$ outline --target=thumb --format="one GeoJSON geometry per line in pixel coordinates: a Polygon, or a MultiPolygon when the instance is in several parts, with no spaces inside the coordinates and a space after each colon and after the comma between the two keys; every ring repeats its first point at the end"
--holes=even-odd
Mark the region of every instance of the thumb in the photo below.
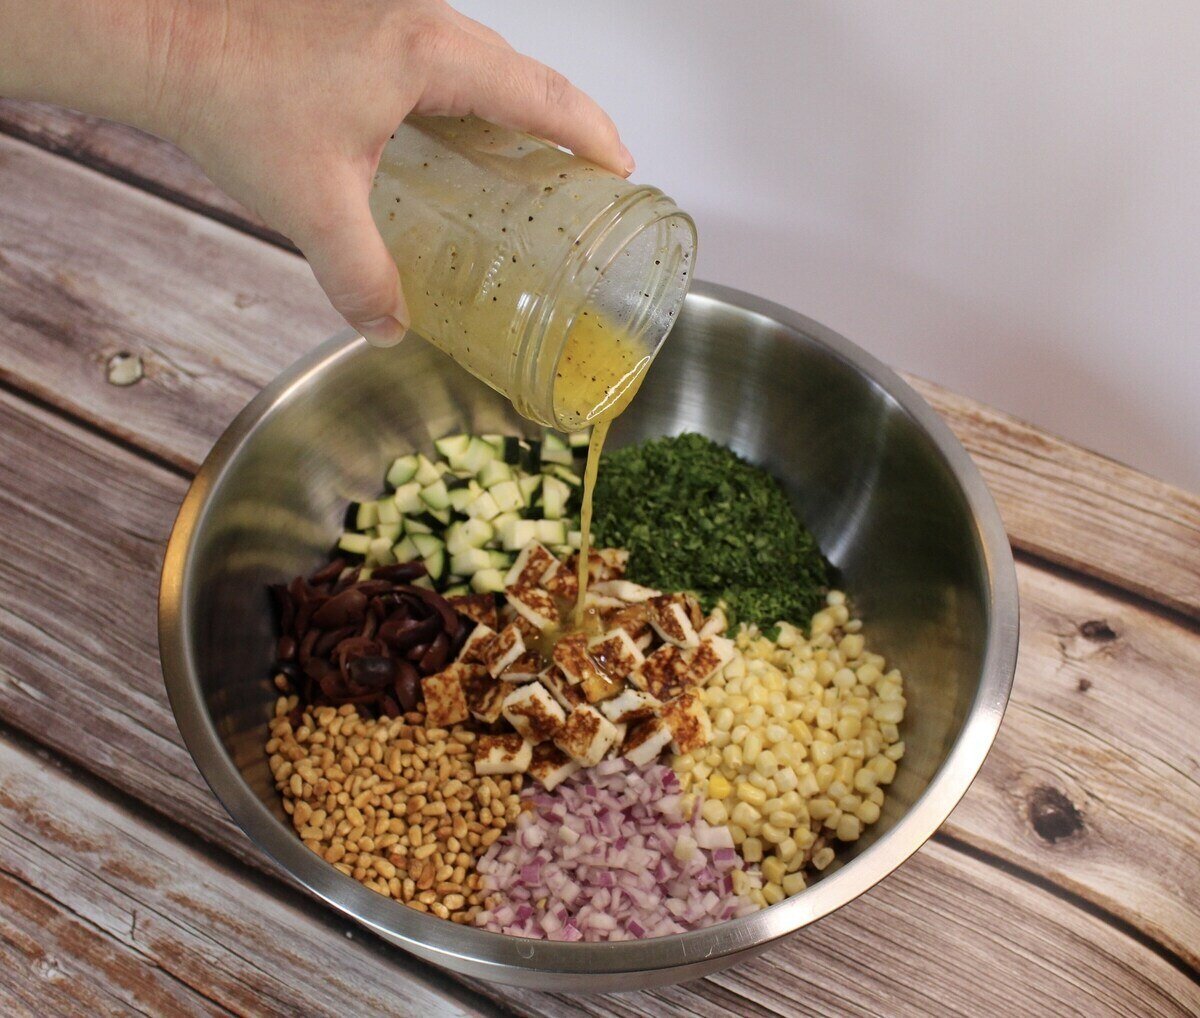
{"type": "Polygon", "coordinates": [[[396,267],[371,216],[368,197],[370,191],[359,180],[334,178],[316,200],[317,211],[302,218],[304,224],[293,238],[307,259],[319,283],[336,310],[372,345],[383,347],[393,346],[402,340],[409,326],[410,318],[396,267]]]}

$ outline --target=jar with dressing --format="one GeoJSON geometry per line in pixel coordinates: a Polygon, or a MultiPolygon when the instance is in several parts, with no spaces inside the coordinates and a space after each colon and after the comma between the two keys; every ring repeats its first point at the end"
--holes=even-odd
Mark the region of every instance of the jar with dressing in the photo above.
{"type": "Polygon", "coordinates": [[[697,234],[691,218],[658,189],[632,183],[529,136],[473,118],[412,118],[402,123],[383,153],[371,195],[372,212],[400,272],[415,331],[509,398],[523,417],[569,432],[615,417],[628,403],[679,313],[691,278],[697,234]]]}

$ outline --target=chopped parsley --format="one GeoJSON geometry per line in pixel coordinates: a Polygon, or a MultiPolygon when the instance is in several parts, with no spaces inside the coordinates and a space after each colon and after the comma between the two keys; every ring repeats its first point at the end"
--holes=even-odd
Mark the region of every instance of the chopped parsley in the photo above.
{"type": "Polygon", "coordinates": [[[747,622],[768,627],[782,620],[805,626],[820,605],[829,581],[828,566],[815,541],[795,513],[776,478],[702,435],[691,433],[649,441],[605,454],[594,493],[594,545],[629,549],[628,579],[666,591],[694,591],[708,610],[724,600],[732,623],[747,622]]]}

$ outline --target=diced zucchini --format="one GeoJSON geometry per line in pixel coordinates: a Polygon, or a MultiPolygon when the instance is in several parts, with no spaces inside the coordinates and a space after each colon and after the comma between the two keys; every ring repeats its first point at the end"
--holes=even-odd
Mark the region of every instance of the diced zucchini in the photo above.
{"type": "Polygon", "coordinates": [[[461,457],[452,461],[451,465],[458,469],[462,469],[477,475],[486,465],[497,457],[497,450],[490,444],[477,437],[471,437],[467,449],[461,457]]]}
{"type": "Polygon", "coordinates": [[[513,468],[501,460],[497,459],[490,462],[477,474],[477,482],[485,489],[489,489],[494,485],[506,481],[510,481],[514,478],[513,468]]]}
{"type": "Polygon", "coordinates": [[[379,537],[372,540],[366,557],[368,564],[387,565],[393,562],[392,544],[386,537],[379,537]]]}
{"type": "Polygon", "coordinates": [[[489,567],[499,569],[506,572],[512,565],[516,557],[513,553],[492,549],[485,552],[489,559],[489,567]]]}
{"type": "Polygon", "coordinates": [[[434,584],[428,575],[423,575],[412,581],[412,585],[422,587],[428,589],[434,589],[434,584]]]}
{"type": "Polygon", "coordinates": [[[542,475],[538,474],[533,474],[521,477],[517,479],[517,483],[525,499],[527,505],[532,504],[542,481],[542,475]]]}
{"type": "Polygon", "coordinates": [[[444,542],[439,538],[431,534],[412,534],[412,541],[421,557],[430,556],[435,552],[444,549],[444,542]]]}
{"type": "Polygon", "coordinates": [[[451,597],[467,596],[471,593],[471,589],[468,583],[453,583],[445,588],[444,596],[451,597]]]}
{"type": "Polygon", "coordinates": [[[512,523],[520,520],[524,518],[523,514],[516,512],[509,512],[500,514],[493,518],[490,522],[494,529],[495,533],[493,544],[499,542],[502,538],[501,536],[505,528],[510,527],[512,523]]]}
{"type": "Polygon", "coordinates": [[[543,432],[541,455],[542,464],[555,463],[564,465],[569,467],[573,465],[574,459],[570,447],[562,436],[555,432],[547,430],[543,432]]]}
{"type": "Polygon", "coordinates": [[[419,496],[422,502],[432,510],[442,510],[450,507],[448,492],[444,481],[440,479],[435,482],[422,488],[419,496]]]}
{"type": "Polygon", "coordinates": [[[399,523],[401,519],[401,513],[393,498],[388,497],[379,500],[375,503],[377,514],[377,520],[379,524],[393,525],[399,523]]]}
{"type": "Polygon", "coordinates": [[[567,443],[575,452],[575,456],[583,455],[590,442],[591,434],[591,429],[585,429],[572,432],[567,435],[567,443]]]}
{"type": "Polygon", "coordinates": [[[525,507],[526,502],[517,483],[511,480],[501,482],[495,485],[488,491],[498,507],[500,512],[506,512],[517,511],[525,507]]]}
{"type": "Polygon", "coordinates": [[[452,490],[448,492],[448,498],[451,509],[459,513],[464,513],[467,505],[476,497],[476,493],[472,492],[471,487],[463,487],[452,490]]]}
{"type": "Polygon", "coordinates": [[[502,547],[506,550],[513,551],[519,551],[532,540],[537,538],[538,532],[537,528],[546,521],[536,521],[519,519],[497,530],[501,538],[502,547]]]}
{"type": "Polygon", "coordinates": [[[504,447],[503,458],[506,463],[516,466],[521,464],[525,454],[528,450],[528,444],[522,439],[511,436],[506,436],[504,440],[504,447]]]}
{"type": "Polygon", "coordinates": [[[460,575],[472,576],[482,569],[493,567],[488,551],[480,548],[469,548],[452,555],[450,562],[451,571],[460,575]]]}
{"type": "Polygon", "coordinates": [[[582,532],[577,530],[571,530],[567,536],[567,543],[570,548],[574,550],[579,550],[582,545],[582,532]]]}
{"type": "Polygon", "coordinates": [[[555,545],[549,549],[560,559],[569,557],[573,549],[568,545],[555,545]]]}
{"type": "Polygon", "coordinates": [[[492,519],[500,513],[500,509],[490,492],[485,491],[466,506],[466,513],[469,517],[481,519],[487,521],[492,519]]]}
{"type": "Polygon", "coordinates": [[[428,576],[433,583],[435,587],[443,580],[447,573],[446,556],[444,550],[439,550],[427,556],[423,560],[428,576]]]}
{"type": "Polygon", "coordinates": [[[538,440],[529,440],[523,443],[524,449],[520,464],[521,468],[528,473],[537,473],[541,467],[542,457],[542,442],[538,440]]]}
{"type": "Polygon", "coordinates": [[[434,445],[439,454],[452,463],[456,459],[465,456],[471,439],[471,435],[463,434],[448,436],[435,440],[434,445]]]}
{"type": "Polygon", "coordinates": [[[471,548],[483,548],[494,536],[494,529],[491,523],[478,519],[468,519],[451,524],[446,533],[446,542],[447,550],[453,555],[471,548]]]}
{"type": "Polygon", "coordinates": [[[570,486],[557,478],[545,475],[542,487],[542,500],[543,514],[546,519],[563,519],[567,514],[567,504],[572,492],[570,486]]]}
{"type": "Polygon", "coordinates": [[[576,473],[563,465],[557,464],[550,464],[543,472],[559,479],[574,487],[578,487],[582,485],[582,478],[576,473]]]}
{"type": "Polygon", "coordinates": [[[416,545],[412,536],[407,536],[393,547],[393,554],[398,562],[405,563],[422,557],[420,552],[416,545]]]}
{"type": "Polygon", "coordinates": [[[448,525],[453,517],[453,510],[449,508],[437,510],[433,509],[427,510],[420,518],[430,526],[433,531],[437,530],[448,525]]]}
{"type": "Polygon", "coordinates": [[[448,491],[467,489],[473,480],[473,475],[464,472],[448,471],[441,479],[448,491]]]}
{"type": "Polygon", "coordinates": [[[375,529],[376,537],[387,538],[391,544],[395,544],[399,540],[403,530],[402,523],[396,522],[397,523],[379,524],[375,529]]]}
{"type": "Polygon", "coordinates": [[[470,580],[471,589],[477,593],[501,593],[504,589],[504,574],[498,569],[484,569],[474,574],[470,580]]]}
{"type": "Polygon", "coordinates": [[[567,524],[561,520],[553,520],[545,519],[538,521],[528,521],[535,525],[535,538],[545,545],[567,544],[567,524]]]}
{"type": "Polygon", "coordinates": [[[404,529],[409,535],[424,534],[431,534],[434,528],[430,523],[423,519],[415,516],[409,516],[404,518],[404,529]]]}
{"type": "Polygon", "coordinates": [[[367,501],[358,504],[354,517],[354,528],[363,532],[373,527],[379,522],[377,502],[367,501]]]}
{"type": "Polygon", "coordinates": [[[498,434],[485,434],[480,436],[480,440],[490,445],[494,449],[497,456],[503,458],[505,446],[505,436],[498,434]]]}
{"type": "Polygon", "coordinates": [[[396,489],[392,497],[399,512],[404,515],[414,514],[421,511],[424,506],[419,496],[423,486],[417,481],[411,481],[400,486],[396,489]]]}
{"type": "Polygon", "coordinates": [[[369,551],[372,538],[367,534],[344,532],[338,542],[338,549],[351,554],[365,556],[369,551]]]}
{"type": "Polygon", "coordinates": [[[423,487],[431,484],[440,479],[442,470],[422,454],[418,454],[418,467],[413,479],[421,484],[423,487]]]}
{"type": "Polygon", "coordinates": [[[397,488],[413,480],[418,468],[418,457],[415,453],[396,458],[386,474],[386,481],[392,488],[397,488]]]}

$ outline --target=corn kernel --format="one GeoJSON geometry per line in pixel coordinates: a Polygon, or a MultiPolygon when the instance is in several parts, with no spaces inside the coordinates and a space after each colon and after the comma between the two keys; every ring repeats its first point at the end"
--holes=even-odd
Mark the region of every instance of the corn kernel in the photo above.
{"type": "Polygon", "coordinates": [[[862,828],[862,824],[856,815],[848,814],[843,814],[838,822],[836,830],[836,834],[839,840],[848,842],[856,840],[861,836],[862,828]]]}
{"type": "Polygon", "coordinates": [[[815,868],[822,871],[828,867],[833,860],[834,856],[833,849],[827,846],[819,850],[813,855],[812,862],[815,868]]]}
{"type": "Polygon", "coordinates": [[[737,788],[737,793],[738,797],[742,802],[747,803],[757,809],[762,807],[767,802],[767,796],[764,790],[756,787],[748,782],[741,782],[737,788]]]}
{"type": "Polygon", "coordinates": [[[762,894],[765,901],[768,905],[773,905],[783,900],[785,896],[782,886],[778,883],[773,882],[765,885],[762,890],[762,894]]]}
{"type": "Polygon", "coordinates": [[[762,841],[758,838],[746,838],[741,845],[741,853],[743,858],[746,862],[753,863],[760,862],[763,857],[763,848],[762,841]]]}
{"type": "Polygon", "coordinates": [[[761,817],[757,810],[749,803],[744,800],[736,804],[731,813],[731,818],[734,823],[744,828],[749,828],[761,824],[761,817]]]}
{"type": "Polygon", "coordinates": [[[778,884],[782,879],[785,874],[785,869],[783,861],[773,855],[767,857],[762,861],[761,868],[764,880],[778,884]]]}
{"type": "Polygon", "coordinates": [[[863,802],[855,812],[855,814],[864,825],[874,824],[880,818],[880,806],[869,800],[863,802]]]}
{"type": "Polygon", "coordinates": [[[704,819],[710,824],[714,826],[718,826],[724,824],[728,818],[728,812],[724,803],[718,799],[709,798],[705,800],[701,809],[701,813],[704,819]]]}
{"type": "Polygon", "coordinates": [[[802,873],[796,873],[786,874],[782,881],[782,889],[787,896],[791,896],[796,894],[805,889],[806,885],[805,879],[802,873]]]}
{"type": "Polygon", "coordinates": [[[711,799],[722,800],[728,797],[732,793],[732,788],[728,780],[720,772],[716,772],[709,776],[707,794],[711,799]]]}

